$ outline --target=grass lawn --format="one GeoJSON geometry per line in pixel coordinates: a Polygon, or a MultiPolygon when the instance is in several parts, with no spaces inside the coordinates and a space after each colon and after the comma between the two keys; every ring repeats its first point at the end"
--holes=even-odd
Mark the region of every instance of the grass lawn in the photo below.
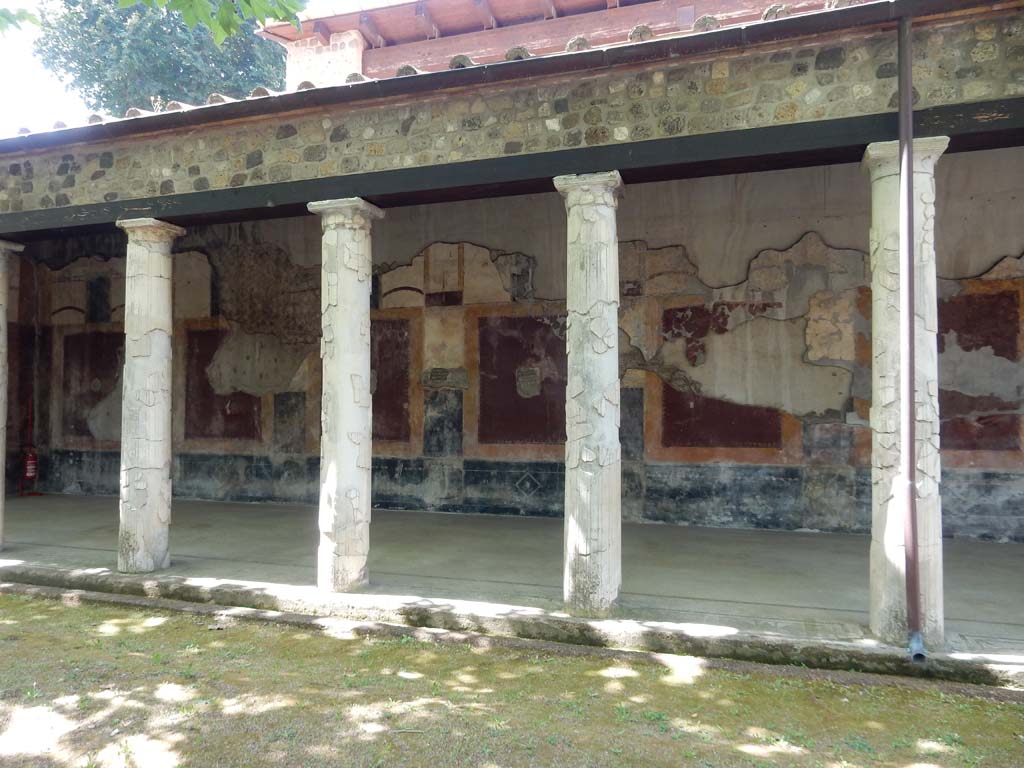
{"type": "Polygon", "coordinates": [[[685,656],[630,660],[556,655],[541,646],[536,652],[428,644],[410,640],[342,639],[280,625],[240,622],[217,628],[210,618],[0,595],[0,766],[276,766],[559,766],[790,766],[923,768],[965,766],[1024,766],[1024,705],[972,697],[939,685],[861,684],[857,676],[779,675],[771,668],[722,669],[685,656]]]}

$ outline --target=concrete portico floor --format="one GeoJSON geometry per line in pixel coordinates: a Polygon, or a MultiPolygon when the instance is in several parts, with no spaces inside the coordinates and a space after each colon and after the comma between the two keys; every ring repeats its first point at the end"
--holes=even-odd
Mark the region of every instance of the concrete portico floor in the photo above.
{"type": "MultiPolygon", "coordinates": [[[[794,637],[856,640],[866,636],[868,537],[853,535],[694,528],[628,523],[623,526],[623,588],[619,615],[626,618],[721,625],[743,630],[794,637]]],[[[378,510],[372,521],[369,593],[497,602],[553,610],[561,608],[562,520],[378,510]]],[[[166,575],[305,586],[315,584],[316,509],[306,506],[204,502],[175,499],[171,534],[172,566],[166,575]]],[[[1024,650],[1024,545],[947,540],[945,544],[947,636],[950,649],[977,653],[1024,650]]],[[[118,518],[116,497],[52,496],[8,499],[5,549],[0,554],[0,565],[115,569],[118,518]]]]}

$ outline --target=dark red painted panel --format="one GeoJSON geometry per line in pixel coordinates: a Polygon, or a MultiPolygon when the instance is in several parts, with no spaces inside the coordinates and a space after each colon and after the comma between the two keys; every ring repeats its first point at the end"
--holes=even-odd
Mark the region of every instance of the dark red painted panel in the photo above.
{"type": "Polygon", "coordinates": [[[88,422],[89,412],[115,390],[123,366],[124,334],[117,332],[86,332],[66,335],[63,342],[62,401],[62,435],[69,437],[92,437],[88,422]]]}
{"type": "Polygon", "coordinates": [[[1020,449],[1020,417],[1014,413],[1020,405],[1009,403],[993,397],[975,397],[948,390],[940,390],[940,444],[943,449],[963,450],[1015,451],[1020,449]],[[1007,410],[1011,413],[999,413],[1007,410]]]}
{"type": "Polygon", "coordinates": [[[411,351],[409,320],[403,319],[382,319],[371,322],[371,366],[376,375],[376,387],[373,395],[372,414],[373,439],[403,442],[409,442],[411,434],[409,389],[410,385],[411,351]]]}
{"type": "Polygon", "coordinates": [[[1019,296],[1015,291],[990,294],[966,294],[956,296],[940,301],[938,309],[939,331],[939,352],[944,351],[944,336],[951,331],[957,334],[959,347],[968,351],[991,346],[996,355],[1012,360],[1017,360],[1019,353],[1020,315],[1019,296]]]}
{"type": "Polygon", "coordinates": [[[567,360],[564,333],[565,317],[491,317],[479,318],[478,327],[480,357],[479,376],[479,406],[478,439],[480,443],[539,443],[556,444],[565,442],[565,394],[567,374],[567,360]]]}
{"type": "Polygon", "coordinates": [[[210,384],[206,371],[222,341],[229,333],[224,330],[190,330],[187,336],[185,415],[185,438],[237,439],[259,440],[261,436],[261,401],[258,397],[243,393],[234,393],[227,395],[217,395],[210,384]]]}
{"type": "Polygon", "coordinates": [[[1020,417],[1012,414],[1000,414],[965,418],[943,419],[941,423],[940,436],[942,449],[959,450],[1018,451],[1021,447],[1019,432],[1020,428],[1020,417]]]}
{"type": "MultiPolygon", "coordinates": [[[[1019,339],[1021,319],[1019,293],[1009,291],[992,294],[964,294],[939,301],[939,352],[944,351],[946,333],[957,333],[957,342],[962,349],[973,350],[990,346],[996,355],[1015,361],[1019,359],[1019,339]]],[[[976,397],[949,390],[940,390],[940,444],[943,449],[964,450],[1014,451],[1020,449],[1020,416],[999,411],[1017,411],[1021,403],[1008,403],[993,397],[976,397]]]]}
{"type": "Polygon", "coordinates": [[[775,409],[738,404],[682,392],[663,382],[662,441],[664,447],[765,447],[778,449],[782,447],[782,431],[781,412],[775,409]]]}

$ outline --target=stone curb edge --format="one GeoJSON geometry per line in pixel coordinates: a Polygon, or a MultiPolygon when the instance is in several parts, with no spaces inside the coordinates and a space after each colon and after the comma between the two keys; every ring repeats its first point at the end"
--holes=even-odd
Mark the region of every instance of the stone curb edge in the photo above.
{"type": "Polygon", "coordinates": [[[324,625],[323,619],[343,620],[354,633],[417,637],[426,640],[443,638],[447,641],[506,647],[535,647],[536,641],[584,647],[587,653],[671,654],[765,664],[921,678],[991,686],[1020,685],[1024,676],[1024,665],[1015,673],[977,659],[961,659],[936,652],[924,664],[912,663],[904,649],[891,646],[790,638],[739,632],[710,635],[688,631],[685,625],[627,620],[591,620],[522,607],[355,593],[321,593],[310,587],[252,585],[170,576],[130,576],[103,570],[85,571],[26,565],[0,566],[0,582],[0,592],[31,590],[42,596],[61,597],[67,590],[96,602],[112,601],[115,595],[124,605],[216,615],[229,611],[238,618],[262,619],[311,628],[324,625]]]}

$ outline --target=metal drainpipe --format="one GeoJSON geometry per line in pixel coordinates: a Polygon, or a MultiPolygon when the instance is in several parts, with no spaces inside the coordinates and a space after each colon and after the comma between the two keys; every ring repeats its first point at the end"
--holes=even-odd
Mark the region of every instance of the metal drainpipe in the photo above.
{"type": "Polygon", "coordinates": [[[899,335],[900,359],[902,363],[900,395],[900,452],[906,484],[906,516],[904,522],[908,650],[913,661],[924,662],[927,654],[923,643],[918,548],[916,439],[915,290],[913,145],[913,84],[912,17],[904,16],[899,19],[898,46],[899,143],[900,159],[900,224],[899,245],[902,276],[899,295],[900,312],[899,335]]]}

